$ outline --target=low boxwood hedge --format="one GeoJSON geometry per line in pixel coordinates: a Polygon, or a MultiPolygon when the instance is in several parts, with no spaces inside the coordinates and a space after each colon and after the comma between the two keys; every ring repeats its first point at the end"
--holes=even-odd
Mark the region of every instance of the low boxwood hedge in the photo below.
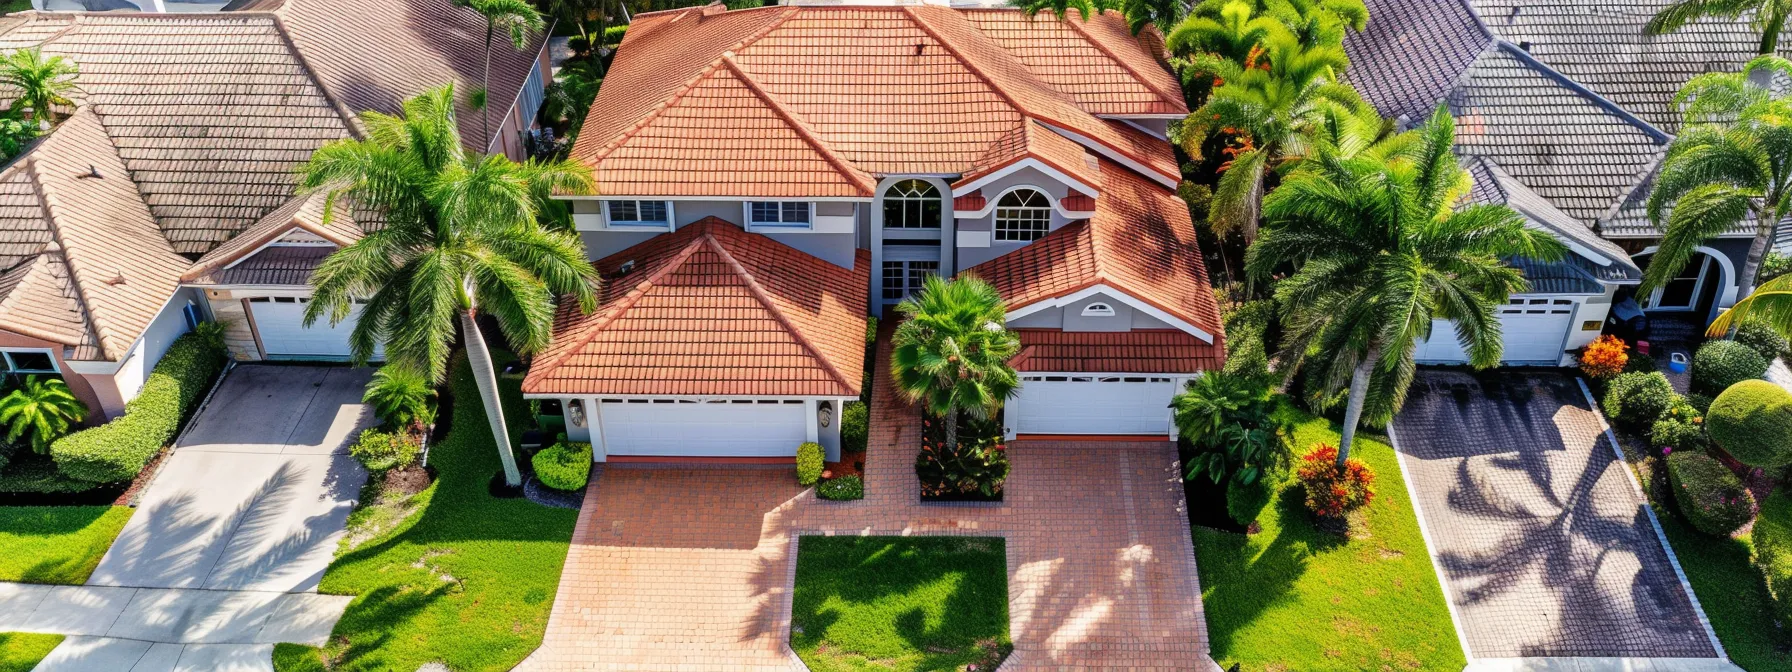
{"type": "Polygon", "coordinates": [[[1752,532],[1756,563],[1763,573],[1770,595],[1774,601],[1774,612],[1781,623],[1792,624],[1792,495],[1782,488],[1766,499],[1752,532]]]}
{"type": "Polygon", "coordinates": [[[1677,504],[1682,514],[1695,529],[1713,536],[1727,537],[1752,520],[1755,514],[1755,502],[1753,496],[1733,473],[1719,462],[1706,454],[1687,451],[1676,451],[1667,457],[1669,480],[1677,504]]]}
{"type": "Polygon", "coordinates": [[[1769,362],[1753,349],[1735,341],[1720,340],[1709,342],[1699,348],[1695,354],[1692,365],[1692,390],[1715,395],[1741,381],[1763,377],[1769,366],[1769,362]]]}
{"type": "Polygon", "coordinates": [[[588,481],[593,461],[592,446],[588,443],[561,442],[536,453],[531,460],[537,479],[549,488],[565,491],[577,491],[583,489],[588,481]]]}
{"type": "Polygon", "coordinates": [[[862,499],[863,495],[863,483],[861,477],[857,475],[847,475],[821,481],[817,488],[817,495],[820,499],[839,501],[862,499]]]}
{"type": "Polygon", "coordinates": [[[1633,431],[1645,431],[1677,401],[1678,396],[1665,376],[1658,371],[1622,373],[1612,378],[1608,384],[1602,405],[1605,413],[1618,426],[1633,431]]]}
{"type": "Polygon", "coordinates": [[[103,425],[69,434],[51,444],[50,451],[60,471],[70,478],[93,483],[109,483],[133,479],[155,454],[176,435],[185,417],[201,399],[225,363],[226,351],[209,344],[199,335],[190,332],[174,342],[145,381],[136,397],[126,404],[124,415],[103,425]]]}
{"type": "Polygon", "coordinates": [[[1747,380],[1733,386],[1718,396],[1705,417],[1709,437],[1729,455],[1750,466],[1772,469],[1792,464],[1792,394],[1775,384],[1759,380],[1747,380]]]}

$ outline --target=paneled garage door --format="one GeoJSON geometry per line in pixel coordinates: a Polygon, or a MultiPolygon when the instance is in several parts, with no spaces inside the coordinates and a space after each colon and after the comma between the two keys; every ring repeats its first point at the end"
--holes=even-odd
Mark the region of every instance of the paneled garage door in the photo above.
{"type": "Polygon", "coordinates": [[[310,327],[303,326],[303,315],[309,301],[308,297],[256,297],[248,299],[256,329],[267,356],[274,357],[349,358],[349,335],[356,323],[358,309],[346,320],[332,327],[327,320],[320,320],[310,327]]]}
{"type": "Polygon", "coordinates": [[[761,401],[719,401],[699,402],[692,400],[655,399],[622,401],[606,400],[600,404],[603,439],[608,455],[728,457],[791,457],[807,437],[805,407],[800,401],[765,400],[761,401]]]}
{"type": "Polygon", "coordinates": [[[1117,376],[1023,375],[1021,390],[1009,407],[1015,433],[1022,434],[1111,435],[1145,435],[1168,436],[1170,429],[1170,412],[1168,405],[1175,392],[1174,380],[1167,377],[1117,376]]]}
{"type": "MultiPolygon", "coordinates": [[[[1562,356],[1568,331],[1573,327],[1574,301],[1566,299],[1538,298],[1516,298],[1500,309],[1503,343],[1502,361],[1508,365],[1532,365],[1557,366],[1562,356]]],[[[1452,324],[1447,320],[1434,321],[1432,339],[1419,345],[1415,353],[1415,360],[1427,363],[1466,363],[1468,358],[1456,340],[1452,324]]]]}

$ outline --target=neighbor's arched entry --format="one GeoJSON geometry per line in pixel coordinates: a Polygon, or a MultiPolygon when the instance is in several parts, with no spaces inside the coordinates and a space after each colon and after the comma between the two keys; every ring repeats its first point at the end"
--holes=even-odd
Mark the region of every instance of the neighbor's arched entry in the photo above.
{"type": "MultiPolygon", "coordinates": [[[[1713,248],[1701,246],[1695,249],[1695,254],[1675,276],[1646,296],[1638,296],[1638,302],[1646,311],[1688,313],[1698,317],[1708,324],[1722,308],[1734,304],[1737,299],[1737,275],[1731,260],[1721,252],[1713,248]]],[[[1652,245],[1633,257],[1640,267],[1645,267],[1659,247],[1652,245]]]]}

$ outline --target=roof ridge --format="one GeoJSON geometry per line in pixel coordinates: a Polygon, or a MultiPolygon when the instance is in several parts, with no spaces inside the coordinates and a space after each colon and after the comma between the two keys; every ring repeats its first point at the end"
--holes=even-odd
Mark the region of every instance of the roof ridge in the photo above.
{"type": "Polygon", "coordinates": [[[853,387],[833,363],[789,318],[774,302],[750,271],[733,256],[713,235],[710,229],[706,229],[699,236],[698,240],[707,240],[714,251],[728,263],[734,272],[745,280],[749,291],[799,343],[828,373],[843,388],[852,392],[853,387]]]}
{"type": "Polygon", "coordinates": [[[810,129],[805,121],[796,113],[779,102],[773,94],[765,89],[735,62],[733,51],[723,52],[720,59],[729,72],[739,79],[746,88],[770,107],[780,117],[808,144],[819,153],[840,173],[867,195],[875,193],[875,183],[844,158],[810,129]]]}
{"type": "MultiPolygon", "coordinates": [[[[1119,57],[1104,43],[1090,35],[1085,28],[1077,26],[1078,21],[1072,21],[1067,16],[1059,18],[1060,22],[1066,25],[1101,53],[1118,65],[1143,86],[1161,97],[1174,100],[1181,100],[1180,93],[1173,95],[1157,87],[1128,61],[1119,57]]],[[[1080,22],[1087,23],[1089,17],[1083,16],[1080,22]]],[[[1077,10],[1080,16],[1082,10],[1077,10]]]]}
{"type": "Polygon", "coordinates": [[[1032,117],[1032,113],[1011,94],[1002,87],[996,84],[991,76],[979,66],[965,57],[961,51],[941,35],[939,31],[925,20],[921,19],[913,5],[904,5],[902,11],[916,26],[950,53],[960,65],[968,70],[989,88],[1023,116],[1032,117]]]}
{"type": "Polygon", "coordinates": [[[58,201],[44,186],[39,174],[36,157],[27,161],[27,172],[44,211],[45,221],[52,237],[52,243],[56,245],[63,255],[73,288],[80,299],[80,307],[83,317],[94,332],[96,346],[101,356],[109,360],[112,353],[106,344],[105,332],[110,331],[109,326],[98,320],[89,308],[93,299],[89,294],[77,268],[68,258],[68,248],[61,231],[56,221],[55,210],[60,209],[58,201]]]}
{"type": "MultiPolygon", "coordinates": [[[[579,339],[564,345],[559,353],[547,361],[531,366],[531,377],[536,370],[549,371],[560,367],[581,348],[590,342],[609,325],[630,309],[663,278],[674,269],[682,266],[684,262],[702,246],[702,238],[707,234],[699,234],[687,243],[649,276],[636,283],[606,315],[599,316],[594,324],[584,330],[579,339]]],[[[693,224],[679,231],[689,229],[693,224]]]]}

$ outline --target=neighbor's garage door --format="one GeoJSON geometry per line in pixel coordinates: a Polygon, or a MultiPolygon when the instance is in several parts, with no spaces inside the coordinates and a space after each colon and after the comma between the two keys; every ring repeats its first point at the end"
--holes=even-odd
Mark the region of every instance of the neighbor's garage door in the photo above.
{"type": "MultiPolygon", "coordinates": [[[[1573,326],[1574,301],[1566,299],[1538,298],[1517,298],[1501,309],[1503,348],[1502,361],[1508,365],[1537,365],[1556,366],[1563,355],[1563,348],[1568,332],[1573,326]]],[[[1428,342],[1421,343],[1415,353],[1416,361],[1430,363],[1466,363],[1468,358],[1456,340],[1453,326],[1449,321],[1439,320],[1434,322],[1432,337],[1428,342]]]]}
{"type": "Polygon", "coordinates": [[[358,308],[350,317],[339,324],[332,326],[327,319],[321,319],[309,327],[303,325],[303,315],[309,301],[307,297],[256,297],[248,299],[252,317],[266,355],[273,357],[299,357],[346,358],[350,355],[349,336],[355,325],[359,312],[358,308]]]}
{"type": "Polygon", "coordinates": [[[1175,392],[1174,380],[1167,377],[1119,377],[1040,375],[1022,377],[1022,385],[1018,394],[1010,404],[1014,432],[1022,434],[1111,435],[1145,435],[1168,436],[1170,429],[1170,412],[1168,405],[1175,392]]]}
{"type": "Polygon", "coordinates": [[[601,430],[608,455],[722,457],[791,457],[807,436],[804,406],[800,401],[709,401],[659,399],[655,400],[606,401],[601,404],[601,430]]]}

